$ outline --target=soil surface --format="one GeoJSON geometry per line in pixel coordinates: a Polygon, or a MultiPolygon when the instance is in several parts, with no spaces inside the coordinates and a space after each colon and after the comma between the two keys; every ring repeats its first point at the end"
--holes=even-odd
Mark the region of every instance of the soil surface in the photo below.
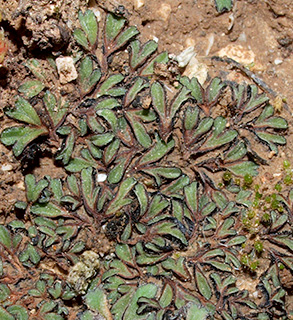
{"type": "MultiPolygon", "coordinates": [[[[38,1],[20,0],[0,0],[1,24],[8,42],[9,50],[0,70],[0,88],[1,92],[0,109],[0,118],[2,129],[10,126],[12,122],[4,114],[4,109],[13,105],[16,91],[29,73],[23,64],[28,58],[45,56],[50,52],[55,57],[70,52],[71,44],[70,31],[76,27],[78,10],[89,7],[102,13],[108,10],[123,14],[129,21],[129,25],[136,25],[141,33],[142,42],[152,39],[158,41],[160,52],[165,50],[176,56],[189,47],[194,47],[197,61],[201,66],[196,75],[207,81],[216,75],[222,78],[239,82],[253,83],[252,75],[261,80],[259,89],[267,91],[272,103],[278,111],[289,123],[289,127],[286,146],[281,148],[278,156],[272,155],[270,166],[262,168],[258,179],[274,186],[278,181],[284,159],[288,159],[293,167],[293,67],[293,4],[292,0],[267,0],[263,1],[251,0],[235,0],[232,11],[220,14],[216,11],[214,1],[210,0],[108,0],[95,1],[77,0],[42,0],[38,1]],[[241,65],[248,66],[250,72],[248,76],[233,64],[213,58],[226,55],[238,61],[241,65]]],[[[11,150],[0,144],[0,224],[11,214],[15,200],[24,200],[24,192],[23,173],[11,150]]],[[[48,171],[52,177],[62,178],[64,174],[62,170],[55,167],[50,159],[42,159],[42,164],[35,169],[34,174],[42,176],[48,171]]],[[[179,70],[185,74],[196,72],[187,66],[179,70]]],[[[288,310],[293,309],[293,302],[289,300],[288,310]]],[[[287,281],[292,283],[292,277],[289,273],[287,281]]],[[[70,85],[66,89],[70,93],[70,85]]],[[[249,279],[248,284],[254,280],[249,279]]]]}

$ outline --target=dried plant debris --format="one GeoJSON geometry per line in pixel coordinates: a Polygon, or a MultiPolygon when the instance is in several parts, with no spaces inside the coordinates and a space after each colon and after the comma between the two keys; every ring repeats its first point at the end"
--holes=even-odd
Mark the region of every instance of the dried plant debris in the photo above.
{"type": "Polygon", "coordinates": [[[255,186],[253,179],[258,173],[258,167],[268,162],[272,152],[277,154],[280,145],[286,145],[287,121],[276,114],[266,94],[260,94],[254,85],[240,85],[215,78],[204,88],[195,78],[179,77],[172,81],[156,71],[161,65],[168,75],[169,65],[167,52],[157,53],[157,42],[151,41],[143,44],[137,39],[138,29],[128,25],[124,17],[107,12],[104,24],[98,22],[90,10],[79,14],[80,27],[72,33],[77,46],[72,56],[78,76],[70,93],[64,95],[61,78],[53,86],[45,75],[42,66],[52,66],[52,76],[57,76],[55,60],[29,59],[26,64],[32,77],[21,85],[13,107],[5,111],[7,116],[15,120],[15,125],[2,130],[1,143],[11,147],[17,160],[37,141],[40,145],[38,157],[43,157],[42,150],[47,149],[57,165],[64,168],[64,178],[36,177],[32,173],[25,175],[26,201],[16,201],[15,208],[22,213],[0,226],[0,319],[116,319],[226,319],[287,319],[286,297],[290,289],[282,277],[286,273],[292,276],[292,212],[293,208],[292,173],[290,164],[286,163],[286,177],[274,194],[255,186]],[[250,291],[239,286],[237,280],[240,274],[251,277],[257,273],[259,277],[250,291]],[[108,237],[109,249],[101,252],[99,246],[101,237],[108,237]]]}

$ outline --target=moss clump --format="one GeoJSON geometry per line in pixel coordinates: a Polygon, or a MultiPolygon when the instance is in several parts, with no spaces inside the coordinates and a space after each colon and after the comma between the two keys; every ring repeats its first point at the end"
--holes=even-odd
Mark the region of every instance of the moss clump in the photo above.
{"type": "Polygon", "coordinates": [[[79,263],[78,262],[70,268],[69,273],[67,277],[67,280],[72,286],[79,296],[80,295],[85,294],[89,285],[89,284],[98,271],[100,265],[99,258],[98,254],[92,251],[86,251],[81,255],[79,263]]]}

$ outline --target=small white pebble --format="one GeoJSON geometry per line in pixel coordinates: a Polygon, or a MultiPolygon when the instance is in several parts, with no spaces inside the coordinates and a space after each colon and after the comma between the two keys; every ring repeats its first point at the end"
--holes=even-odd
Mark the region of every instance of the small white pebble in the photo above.
{"type": "Polygon", "coordinates": [[[58,72],[60,79],[61,84],[65,84],[74,80],[77,79],[78,75],[75,67],[74,62],[72,57],[60,57],[56,59],[56,64],[58,72]]]}
{"type": "Polygon", "coordinates": [[[240,45],[233,44],[229,44],[218,52],[219,57],[225,57],[231,58],[236,61],[244,65],[248,65],[254,62],[255,58],[255,54],[251,49],[250,51],[249,46],[246,48],[240,45]]]}
{"type": "Polygon", "coordinates": [[[153,36],[153,39],[157,44],[159,40],[156,36],[153,36]]]}
{"type": "Polygon", "coordinates": [[[243,32],[239,35],[238,40],[242,42],[246,42],[247,40],[247,38],[245,32],[243,32]]]}
{"type": "Polygon", "coordinates": [[[203,85],[207,78],[208,73],[208,69],[207,65],[198,61],[198,59],[194,56],[193,56],[187,66],[183,74],[183,76],[186,76],[190,78],[190,79],[193,77],[197,78],[197,79],[201,85],[203,85]]]}
{"type": "Polygon", "coordinates": [[[172,10],[170,4],[166,3],[162,3],[160,9],[158,11],[159,16],[161,17],[163,21],[165,21],[169,20],[170,15],[172,10]]]}
{"type": "Polygon", "coordinates": [[[269,155],[268,156],[269,159],[272,159],[276,154],[276,152],[274,151],[270,151],[269,155]]]}
{"type": "Polygon", "coordinates": [[[169,59],[176,60],[176,55],[172,53],[171,53],[167,56],[169,56],[169,59]]]}
{"type": "Polygon", "coordinates": [[[19,189],[24,191],[25,189],[25,185],[23,181],[20,181],[20,182],[16,184],[16,187],[19,189]]]}
{"type": "Polygon", "coordinates": [[[195,39],[194,39],[190,37],[188,37],[185,41],[186,47],[190,47],[193,46],[193,48],[196,44],[196,43],[195,39]]]}
{"type": "Polygon", "coordinates": [[[283,63],[283,60],[278,58],[277,57],[274,61],[275,66],[276,65],[280,65],[279,64],[283,63]]]}
{"type": "Polygon", "coordinates": [[[103,182],[107,179],[107,175],[103,173],[99,173],[97,176],[97,182],[103,182]]]}
{"type": "Polygon", "coordinates": [[[11,171],[13,168],[14,167],[10,164],[4,164],[3,166],[2,164],[1,170],[4,171],[11,171]]]}
{"type": "Polygon", "coordinates": [[[134,0],[134,6],[135,10],[137,10],[144,6],[145,4],[145,0],[134,0]]]}
{"type": "Polygon", "coordinates": [[[273,175],[274,177],[278,177],[282,175],[281,173],[274,173],[273,175]]]}

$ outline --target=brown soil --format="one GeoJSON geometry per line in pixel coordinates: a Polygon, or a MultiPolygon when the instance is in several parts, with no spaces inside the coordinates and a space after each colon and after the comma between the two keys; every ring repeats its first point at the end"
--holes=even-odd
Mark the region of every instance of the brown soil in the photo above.
{"type": "MultiPolygon", "coordinates": [[[[211,58],[219,55],[219,51],[230,44],[241,45],[244,51],[255,55],[254,62],[250,69],[256,76],[265,82],[271,90],[272,104],[277,95],[285,101],[281,103],[280,113],[289,123],[287,143],[278,156],[272,156],[270,167],[262,168],[259,179],[273,185],[280,179],[272,173],[280,173],[283,159],[288,159],[293,166],[293,96],[292,92],[293,82],[293,27],[293,0],[268,0],[264,1],[250,0],[234,0],[233,11],[220,14],[215,10],[214,1],[198,0],[166,0],[162,1],[152,0],[91,0],[42,0],[38,1],[18,0],[0,0],[0,13],[2,13],[2,25],[9,43],[9,51],[0,72],[1,97],[0,106],[0,120],[3,128],[10,126],[11,122],[4,115],[3,108],[13,105],[13,98],[19,86],[29,73],[23,64],[27,59],[36,55],[41,57],[49,52],[56,56],[64,51],[66,47],[70,49],[69,30],[76,26],[78,11],[89,5],[92,8],[122,11],[129,20],[130,25],[136,25],[140,31],[142,42],[152,39],[158,39],[159,49],[177,55],[189,46],[193,46],[199,61],[207,65],[209,78],[217,75],[230,80],[252,83],[252,79],[225,62],[218,62],[211,58]]],[[[0,144],[0,222],[2,223],[12,210],[15,200],[24,200],[23,174],[11,151],[0,144]]],[[[40,167],[35,169],[35,173],[42,176],[48,172],[55,177],[62,177],[63,171],[53,166],[51,160],[43,159],[40,167]]],[[[292,276],[285,274],[284,278],[292,287],[292,276]]],[[[293,309],[292,303],[288,308],[293,309]]]]}

